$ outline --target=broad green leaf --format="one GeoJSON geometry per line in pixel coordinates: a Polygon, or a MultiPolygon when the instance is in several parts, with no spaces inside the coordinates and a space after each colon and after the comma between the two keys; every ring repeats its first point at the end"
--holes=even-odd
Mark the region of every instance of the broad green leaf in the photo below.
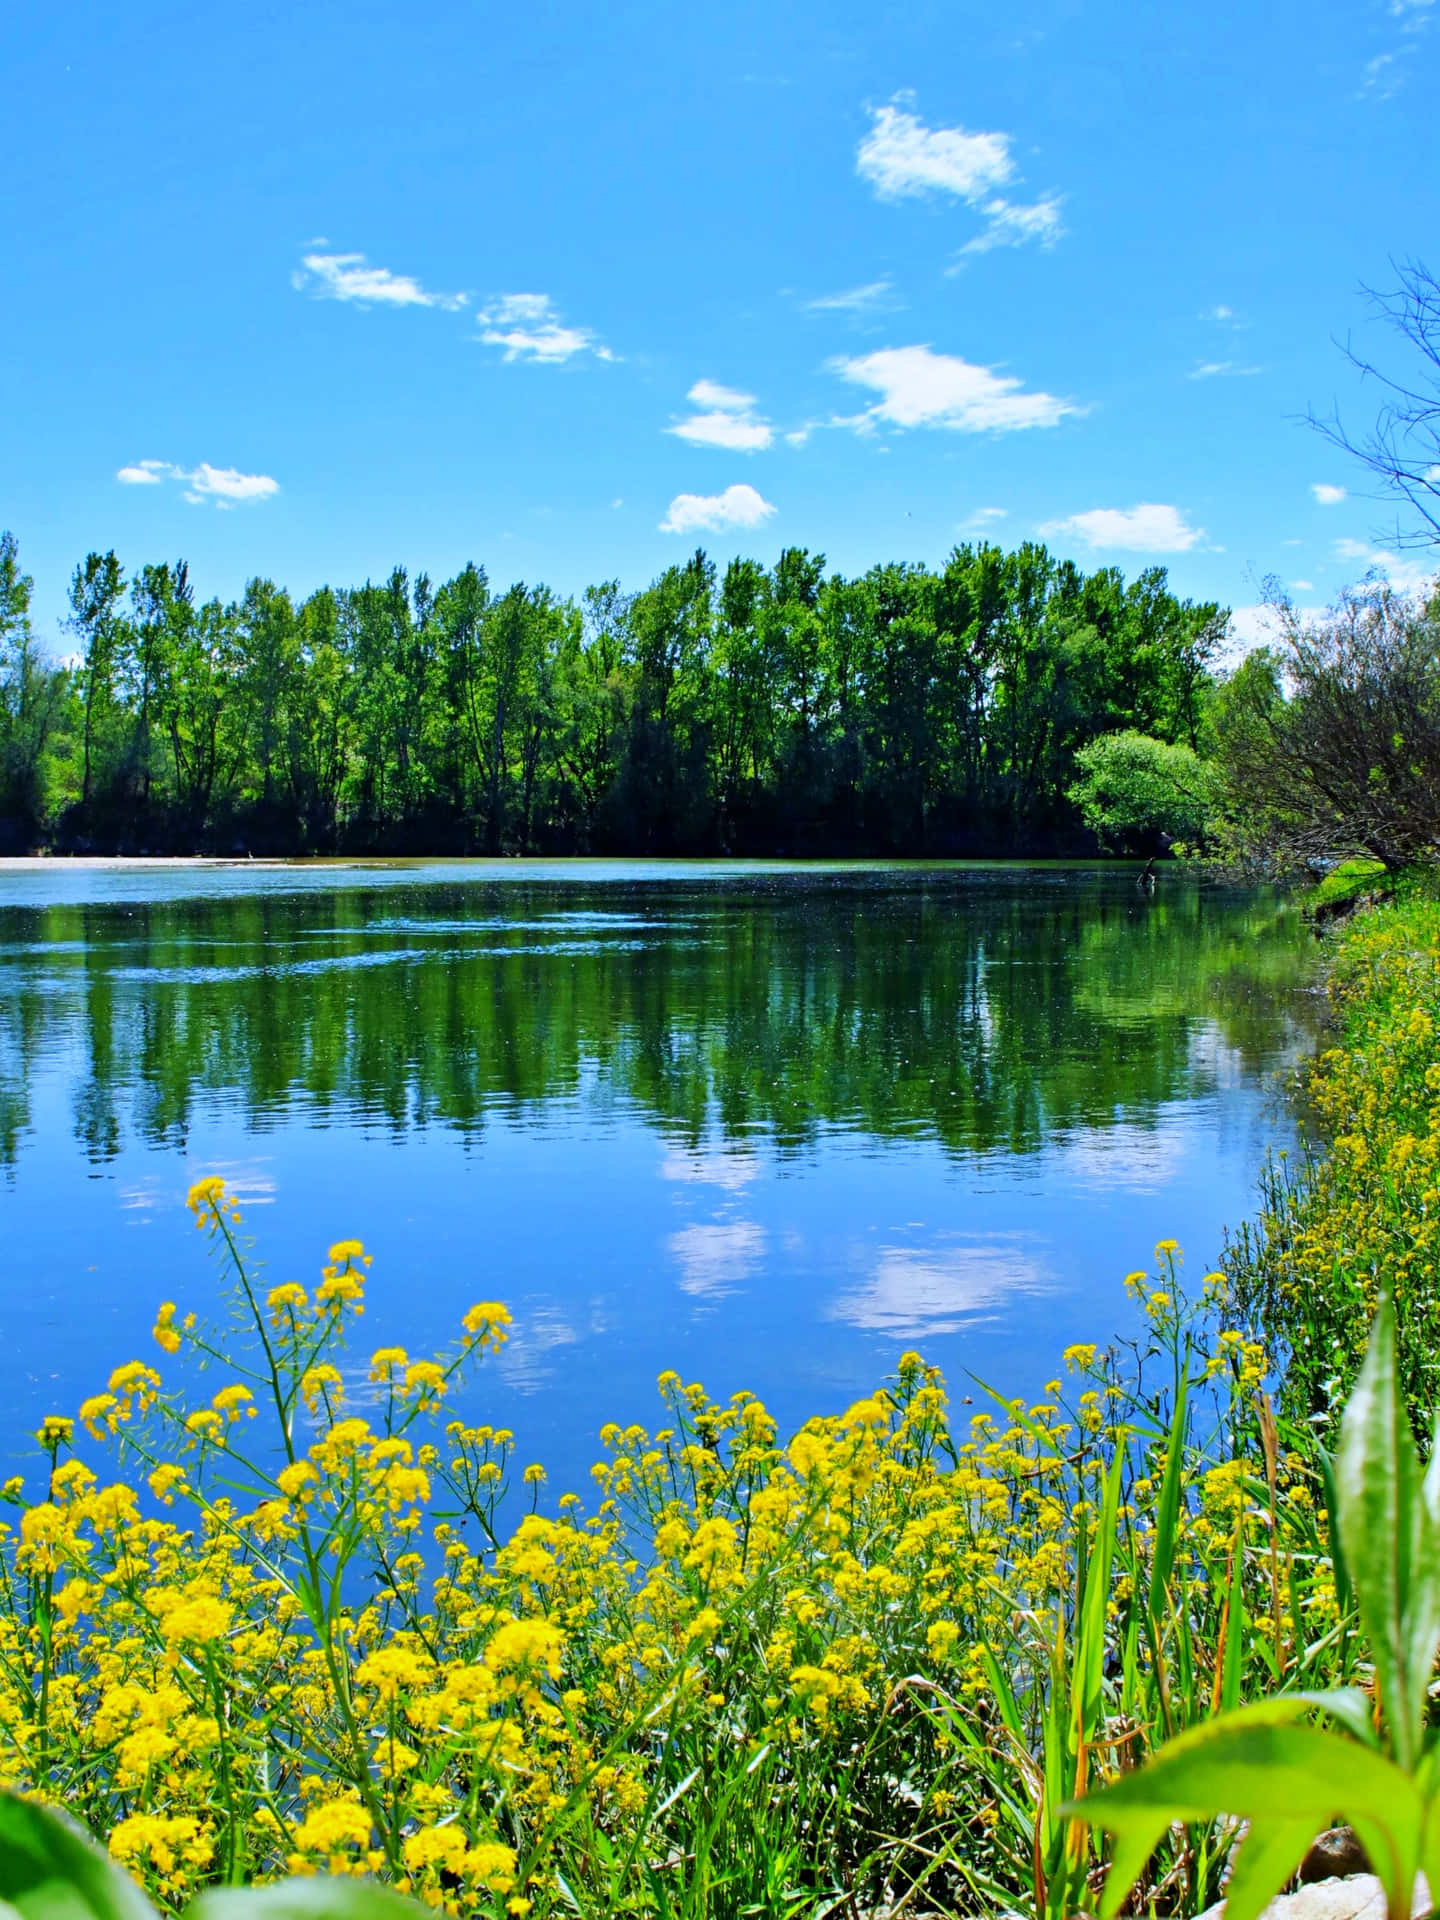
{"type": "Polygon", "coordinates": [[[1317,1447],[1316,1451],[1325,1501],[1328,1537],[1335,1583],[1337,1606],[1342,1616],[1349,1611],[1352,1599],[1352,1587],[1341,1534],[1338,1491],[1335,1478],[1334,1459],[1323,1448],[1317,1447]]]}
{"type": "Polygon", "coordinates": [[[1378,1745],[1374,1722],[1373,1705],[1368,1695],[1358,1687],[1298,1691],[1285,1697],[1317,1708],[1336,1720],[1362,1744],[1372,1747],[1378,1745]]]}
{"type": "MultiPolygon", "coordinates": [[[[1416,1783],[1380,1752],[1317,1728],[1292,1724],[1296,1714],[1310,1710],[1306,1701],[1282,1696],[1199,1726],[1173,1740],[1147,1765],[1096,1794],[1061,1808],[1060,1813],[1084,1818],[1118,1836],[1155,1834],[1155,1821],[1203,1822],[1226,1814],[1269,1825],[1307,1824],[1312,1835],[1338,1816],[1362,1831],[1374,1869],[1385,1885],[1392,1909],[1401,1897],[1408,1904],[1422,1841],[1425,1806],[1416,1783]]],[[[1113,1906],[1107,1884],[1106,1912],[1114,1912],[1130,1888],[1117,1884],[1113,1906]]]]}
{"type": "Polygon", "coordinates": [[[0,1790],[0,1897],[28,1920],[156,1920],[155,1912],[141,1890],[67,1814],[0,1790]]]}
{"type": "Polygon", "coordinates": [[[257,1887],[213,1889],[199,1896],[187,1910],[185,1920],[417,1920],[431,1911],[370,1879],[318,1875],[294,1878],[257,1887]]]}
{"type": "Polygon", "coordinates": [[[1312,1819],[1254,1820],[1238,1852],[1226,1892],[1226,1920],[1256,1920],[1270,1900],[1280,1891],[1304,1856],[1317,1831],[1312,1819]]]}
{"type": "Polygon", "coordinates": [[[1102,1920],[1113,1920],[1169,1827],[1170,1821],[1167,1813],[1159,1812],[1115,1835],[1109,1872],[1106,1881],[1100,1909],[1102,1920]]]}
{"type": "Polygon", "coordinates": [[[1393,1305],[1386,1299],[1376,1313],[1366,1356],[1344,1414],[1334,1463],[1342,1544],[1374,1662],[1384,1721],[1397,1761],[1409,1771],[1418,1760],[1425,1717],[1426,1695],[1440,1639],[1440,1459],[1434,1459],[1423,1480],[1396,1369],[1396,1327],[1393,1305]]]}

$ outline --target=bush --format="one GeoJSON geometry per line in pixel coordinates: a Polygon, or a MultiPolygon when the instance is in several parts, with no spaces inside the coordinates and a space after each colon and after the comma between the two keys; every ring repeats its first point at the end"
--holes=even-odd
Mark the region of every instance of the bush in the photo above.
{"type": "Polygon", "coordinates": [[[1204,838],[1213,796],[1214,777],[1208,765],[1188,746],[1163,742],[1133,730],[1100,736],[1075,755],[1079,776],[1069,789],[1069,798],[1080,807],[1086,825],[1103,843],[1126,850],[1152,852],[1175,841],[1193,842],[1204,838]]]}

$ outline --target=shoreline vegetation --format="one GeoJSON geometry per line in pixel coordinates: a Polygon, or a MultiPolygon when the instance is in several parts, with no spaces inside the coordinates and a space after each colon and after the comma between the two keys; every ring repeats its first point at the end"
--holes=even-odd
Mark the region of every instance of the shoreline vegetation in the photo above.
{"type": "MultiPolygon", "coordinates": [[[[477,1302],[440,1355],[357,1346],[370,1265],[360,1242],[337,1242],[316,1283],[257,1290],[238,1207],[218,1179],[199,1182],[189,1200],[221,1273],[227,1314],[213,1326],[179,1301],[158,1307],[154,1360],[127,1360],[80,1410],[44,1422],[40,1473],[3,1489],[15,1512],[0,1554],[0,1779],[72,1811],[167,1910],[207,1885],[299,1875],[372,1876],[457,1915],[1033,1912],[1060,1919],[1100,1904],[1110,1857],[1102,1836],[1062,1811],[1225,1710],[1272,1696],[1374,1686],[1367,1629],[1336,1534],[1336,1431],[1382,1291],[1394,1300],[1410,1416],[1425,1420],[1439,1296],[1432,1240],[1440,1143],[1440,905],[1427,882],[1409,879],[1334,936],[1339,1044],[1314,1066],[1307,1090],[1328,1150],[1272,1176],[1261,1221],[1232,1244],[1222,1270],[1187,1282],[1180,1248],[1162,1241],[1152,1270],[1128,1275],[1148,1331],[1132,1348],[1070,1347],[1032,1398],[981,1394],[981,1411],[952,1419],[945,1381],[916,1354],[855,1406],[785,1437],[751,1396],[716,1405],[698,1384],[663,1375],[655,1430],[606,1428],[591,1489],[552,1500],[511,1434],[446,1414],[455,1383],[505,1341],[504,1306],[477,1302]]],[[[1217,1898],[1238,1831],[1233,1820],[1189,1817],[1155,1824],[1131,1910],[1196,1914],[1217,1898]]]]}

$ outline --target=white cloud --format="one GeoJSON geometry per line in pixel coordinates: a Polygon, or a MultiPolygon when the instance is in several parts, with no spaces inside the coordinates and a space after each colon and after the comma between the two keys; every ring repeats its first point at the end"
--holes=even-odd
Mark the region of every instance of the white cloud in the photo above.
{"type": "Polygon", "coordinates": [[[1290,582],[1291,590],[1301,592],[1311,592],[1315,590],[1313,582],[1303,579],[1297,579],[1290,582]]]}
{"type": "Polygon", "coordinates": [[[806,303],[807,311],[867,312],[880,308],[889,308],[899,304],[894,295],[893,284],[887,277],[858,287],[830,295],[818,297],[806,303]]]}
{"type": "Polygon", "coordinates": [[[900,426],[929,425],[976,433],[1054,426],[1063,416],[1078,411],[1073,404],[1043,392],[1027,392],[1019,379],[921,345],[881,350],[858,358],[837,360],[831,364],[845,379],[879,393],[882,398],[851,423],[864,428],[882,420],[900,426]]]}
{"type": "Polygon", "coordinates": [[[1018,205],[994,191],[1017,178],[1009,134],[997,132],[971,133],[962,127],[930,128],[904,106],[894,103],[871,111],[872,127],[857,149],[856,169],[882,199],[892,200],[949,193],[985,215],[987,227],[961,250],[966,254],[1036,241],[1048,248],[1062,233],[1059,197],[1050,194],[1029,205],[1018,205]]]}
{"type": "Polygon", "coordinates": [[[1380,101],[1388,100],[1398,89],[1403,76],[1396,64],[1396,56],[1392,51],[1378,55],[1367,62],[1362,70],[1361,95],[1369,95],[1380,101]]]}
{"type": "Polygon", "coordinates": [[[963,532],[982,532],[997,522],[1007,517],[1007,509],[991,506],[975,509],[960,525],[959,530],[963,532]]]}
{"type": "Polygon", "coordinates": [[[1376,549],[1352,536],[1335,540],[1333,550],[1338,561],[1358,563],[1365,577],[1372,576],[1386,581],[1397,590],[1407,593],[1430,589],[1436,579],[1436,568],[1386,550],[1376,549]]]}
{"type": "Polygon", "coordinates": [[[705,408],[744,412],[753,409],[757,397],[707,379],[700,379],[689,391],[686,397],[696,405],[705,408]]]}
{"type": "Polygon", "coordinates": [[[873,1274],[863,1286],[839,1297],[828,1311],[828,1317],[895,1338],[911,1338],[955,1333],[978,1315],[1016,1294],[1038,1294],[1049,1290],[1049,1275],[1043,1262],[1014,1243],[997,1241],[931,1249],[883,1248],[873,1274]]]}
{"type": "Polygon", "coordinates": [[[464,293],[439,293],[428,290],[410,275],[394,273],[388,269],[370,266],[362,253],[310,253],[304,255],[302,267],[292,277],[292,285],[319,298],[328,298],[365,305],[431,307],[454,310],[465,305],[467,297],[464,293]]]}
{"type": "Polygon", "coordinates": [[[1310,489],[1316,502],[1323,506],[1333,506],[1344,502],[1347,497],[1347,491],[1343,486],[1327,483],[1313,483],[1310,489]]]}
{"type": "Polygon", "coordinates": [[[1261,374],[1264,369],[1259,365],[1238,363],[1232,360],[1200,362],[1186,377],[1193,380],[1221,377],[1246,377],[1261,374]]]}
{"type": "Polygon", "coordinates": [[[1082,539],[1091,549],[1155,553],[1190,551],[1204,536],[1204,530],[1189,525],[1182,511],[1170,504],[1142,503],[1130,509],[1098,508],[1043,525],[1040,530],[1045,535],[1070,534],[1082,539]]]}
{"type": "Polygon", "coordinates": [[[1228,305],[1222,303],[1214,306],[1210,311],[1209,317],[1218,322],[1231,322],[1235,317],[1234,309],[1228,305]]]}
{"type": "Polygon", "coordinates": [[[204,461],[191,470],[173,463],[148,459],[122,467],[115,478],[125,485],[153,485],[169,479],[182,484],[184,498],[191,504],[200,505],[210,501],[223,510],[237,505],[269,499],[279,492],[279,482],[266,474],[248,474],[233,468],[221,468],[204,461]]]}
{"type": "Polygon", "coordinates": [[[701,411],[664,430],[693,444],[717,447],[731,451],[751,452],[768,448],[774,440],[774,430],[770,423],[755,412],[756,398],[702,378],[689,390],[688,397],[701,411]]]}
{"type": "Polygon", "coordinates": [[[1064,232],[1060,216],[1061,202],[1057,195],[1047,195],[1037,202],[1027,205],[1018,205],[999,197],[984,203],[982,210],[987,217],[987,227],[962,248],[962,255],[987,252],[998,246],[1019,246],[1034,240],[1048,249],[1064,232]]]}
{"type": "Polygon", "coordinates": [[[606,362],[617,358],[610,349],[596,343],[596,337],[591,330],[564,324],[547,294],[519,293],[498,296],[480,309],[481,339],[485,344],[502,348],[505,361],[525,360],[541,364],[561,364],[580,353],[589,352],[606,362]]]}
{"type": "Polygon", "coordinates": [[[756,1222],[738,1221],[721,1224],[692,1224],[669,1237],[668,1250],[681,1269],[680,1290],[695,1296],[718,1296],[729,1292],[749,1278],[764,1256],[768,1238],[765,1228],[756,1222]]]}
{"type": "Polygon", "coordinates": [[[720,494],[709,496],[686,493],[679,494],[671,502],[665,518],[659,525],[661,532],[684,533],[704,529],[719,531],[734,527],[753,527],[760,524],[777,510],[752,487],[743,483],[729,486],[720,494]]]}
{"type": "Polygon", "coordinates": [[[927,129],[917,116],[893,104],[872,110],[872,127],[857,149],[857,172],[873,186],[879,198],[894,199],[944,192],[973,203],[988,191],[1009,181],[1015,173],[1008,135],[1001,133],[970,133],[960,127],[927,129]]]}

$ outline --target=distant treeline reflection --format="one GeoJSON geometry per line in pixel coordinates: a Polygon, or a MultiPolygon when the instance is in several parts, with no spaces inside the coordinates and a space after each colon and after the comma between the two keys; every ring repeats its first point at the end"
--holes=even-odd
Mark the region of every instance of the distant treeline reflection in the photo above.
{"type": "Polygon", "coordinates": [[[1217,1071],[1215,1039],[1252,1072],[1274,1060],[1277,1026],[1302,1041],[1308,1017],[1294,987],[1303,967],[1296,917],[1271,898],[1176,883],[1147,898],[1126,874],[1066,877],[1014,870],[990,883],[935,874],[879,884],[854,876],[722,885],[366,887],[129,905],[9,909],[0,923],[0,1157],[10,1164],[23,1152],[37,1070],[59,1062],[69,1078],[75,1136],[98,1162],[133,1140],[181,1148],[196,1112],[219,1098],[238,1103],[256,1130],[309,1114],[404,1131],[438,1125],[479,1136],[497,1108],[542,1119],[548,1101],[579,1098],[628,1103],[684,1143],[759,1135],[797,1151],[832,1124],[881,1137],[928,1135],[955,1152],[1031,1151],[1058,1129],[1145,1121],[1161,1102],[1203,1090],[1217,1071]]]}

